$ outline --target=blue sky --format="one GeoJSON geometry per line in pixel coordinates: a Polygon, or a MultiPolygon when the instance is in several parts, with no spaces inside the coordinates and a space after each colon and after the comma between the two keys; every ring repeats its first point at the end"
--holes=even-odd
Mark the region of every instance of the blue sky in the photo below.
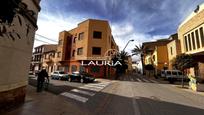
{"type": "MultiPolygon", "coordinates": [[[[141,44],[142,42],[151,41],[158,39],[165,38],[174,33],[176,33],[178,27],[181,22],[195,9],[197,5],[203,3],[204,0],[41,0],[41,6],[42,8],[39,14],[38,25],[39,29],[38,29],[37,33],[57,41],[59,32],[65,30],[69,30],[77,26],[78,23],[89,18],[99,19],[103,19],[108,20],[111,26],[114,37],[117,44],[119,45],[120,49],[124,48],[126,42],[131,39],[136,40],[132,43],[130,43],[126,50],[129,52],[133,48],[135,44],[141,44]]],[[[42,44],[42,43],[36,41],[34,45],[35,46],[42,44]]],[[[39,39],[44,39],[37,36],[35,37],[39,39]]],[[[47,42],[54,43],[49,41],[47,42]]]]}

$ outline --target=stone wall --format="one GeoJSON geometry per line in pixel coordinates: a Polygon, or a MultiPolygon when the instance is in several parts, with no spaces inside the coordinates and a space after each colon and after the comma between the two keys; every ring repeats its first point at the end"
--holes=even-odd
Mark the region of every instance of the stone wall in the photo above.
{"type": "Polygon", "coordinates": [[[40,9],[35,5],[40,1],[38,0],[23,0],[18,2],[20,3],[14,3],[17,1],[13,0],[2,0],[4,1],[0,1],[0,5],[13,4],[16,6],[12,8],[12,5],[5,6],[4,12],[11,11],[8,13],[0,13],[0,63],[1,67],[0,72],[0,111],[4,111],[10,108],[20,104],[24,102],[24,100],[26,92],[25,88],[28,82],[28,78],[29,66],[32,54],[32,50],[34,41],[35,32],[37,29],[37,24],[36,26],[38,13],[40,9]],[[8,22],[8,18],[10,15],[10,22],[8,22]]]}
{"type": "Polygon", "coordinates": [[[5,111],[9,110],[17,106],[22,104],[22,102],[24,102],[26,90],[26,89],[25,85],[24,87],[22,87],[14,89],[8,91],[0,92],[0,98],[1,96],[0,101],[0,109],[1,107],[0,112],[1,113],[5,111]]]}

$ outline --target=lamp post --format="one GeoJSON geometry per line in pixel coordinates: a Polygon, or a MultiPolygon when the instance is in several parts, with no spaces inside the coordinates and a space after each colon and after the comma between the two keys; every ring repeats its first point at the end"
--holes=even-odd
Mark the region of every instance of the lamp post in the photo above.
{"type": "Polygon", "coordinates": [[[129,42],[133,42],[135,40],[131,39],[133,40],[129,40],[122,51],[125,51],[125,49],[129,43],[129,42]]]}

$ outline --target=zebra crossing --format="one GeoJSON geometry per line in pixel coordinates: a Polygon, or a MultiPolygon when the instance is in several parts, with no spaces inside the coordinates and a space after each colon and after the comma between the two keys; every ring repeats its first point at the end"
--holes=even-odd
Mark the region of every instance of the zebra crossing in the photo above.
{"type": "Polygon", "coordinates": [[[107,81],[105,82],[97,83],[93,83],[87,84],[83,86],[77,88],[67,92],[62,92],[60,95],[70,99],[84,103],[86,103],[89,99],[89,98],[94,96],[95,94],[96,96],[96,93],[101,91],[102,90],[110,84],[111,84],[111,81],[107,81]]]}
{"type": "Polygon", "coordinates": [[[134,79],[136,80],[134,81],[138,82],[151,83],[160,83],[157,81],[152,79],[142,78],[138,78],[140,77],[134,79]]]}

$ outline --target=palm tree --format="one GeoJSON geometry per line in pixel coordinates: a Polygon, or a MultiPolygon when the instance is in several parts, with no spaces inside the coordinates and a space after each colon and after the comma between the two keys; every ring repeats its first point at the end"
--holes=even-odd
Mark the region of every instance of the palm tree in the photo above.
{"type": "Polygon", "coordinates": [[[119,62],[123,65],[122,66],[118,65],[114,68],[116,68],[116,72],[117,76],[116,74],[116,80],[118,78],[120,74],[124,74],[126,69],[128,68],[127,59],[128,61],[128,56],[129,56],[127,52],[123,51],[120,52],[112,58],[113,62],[115,63],[117,61],[121,61],[119,62]]]}
{"type": "Polygon", "coordinates": [[[143,49],[142,45],[135,45],[135,48],[130,52],[132,52],[132,56],[137,55],[135,56],[140,56],[140,59],[142,63],[143,73],[144,75],[144,62],[143,57],[146,51],[144,50],[146,49],[143,49]]]}

